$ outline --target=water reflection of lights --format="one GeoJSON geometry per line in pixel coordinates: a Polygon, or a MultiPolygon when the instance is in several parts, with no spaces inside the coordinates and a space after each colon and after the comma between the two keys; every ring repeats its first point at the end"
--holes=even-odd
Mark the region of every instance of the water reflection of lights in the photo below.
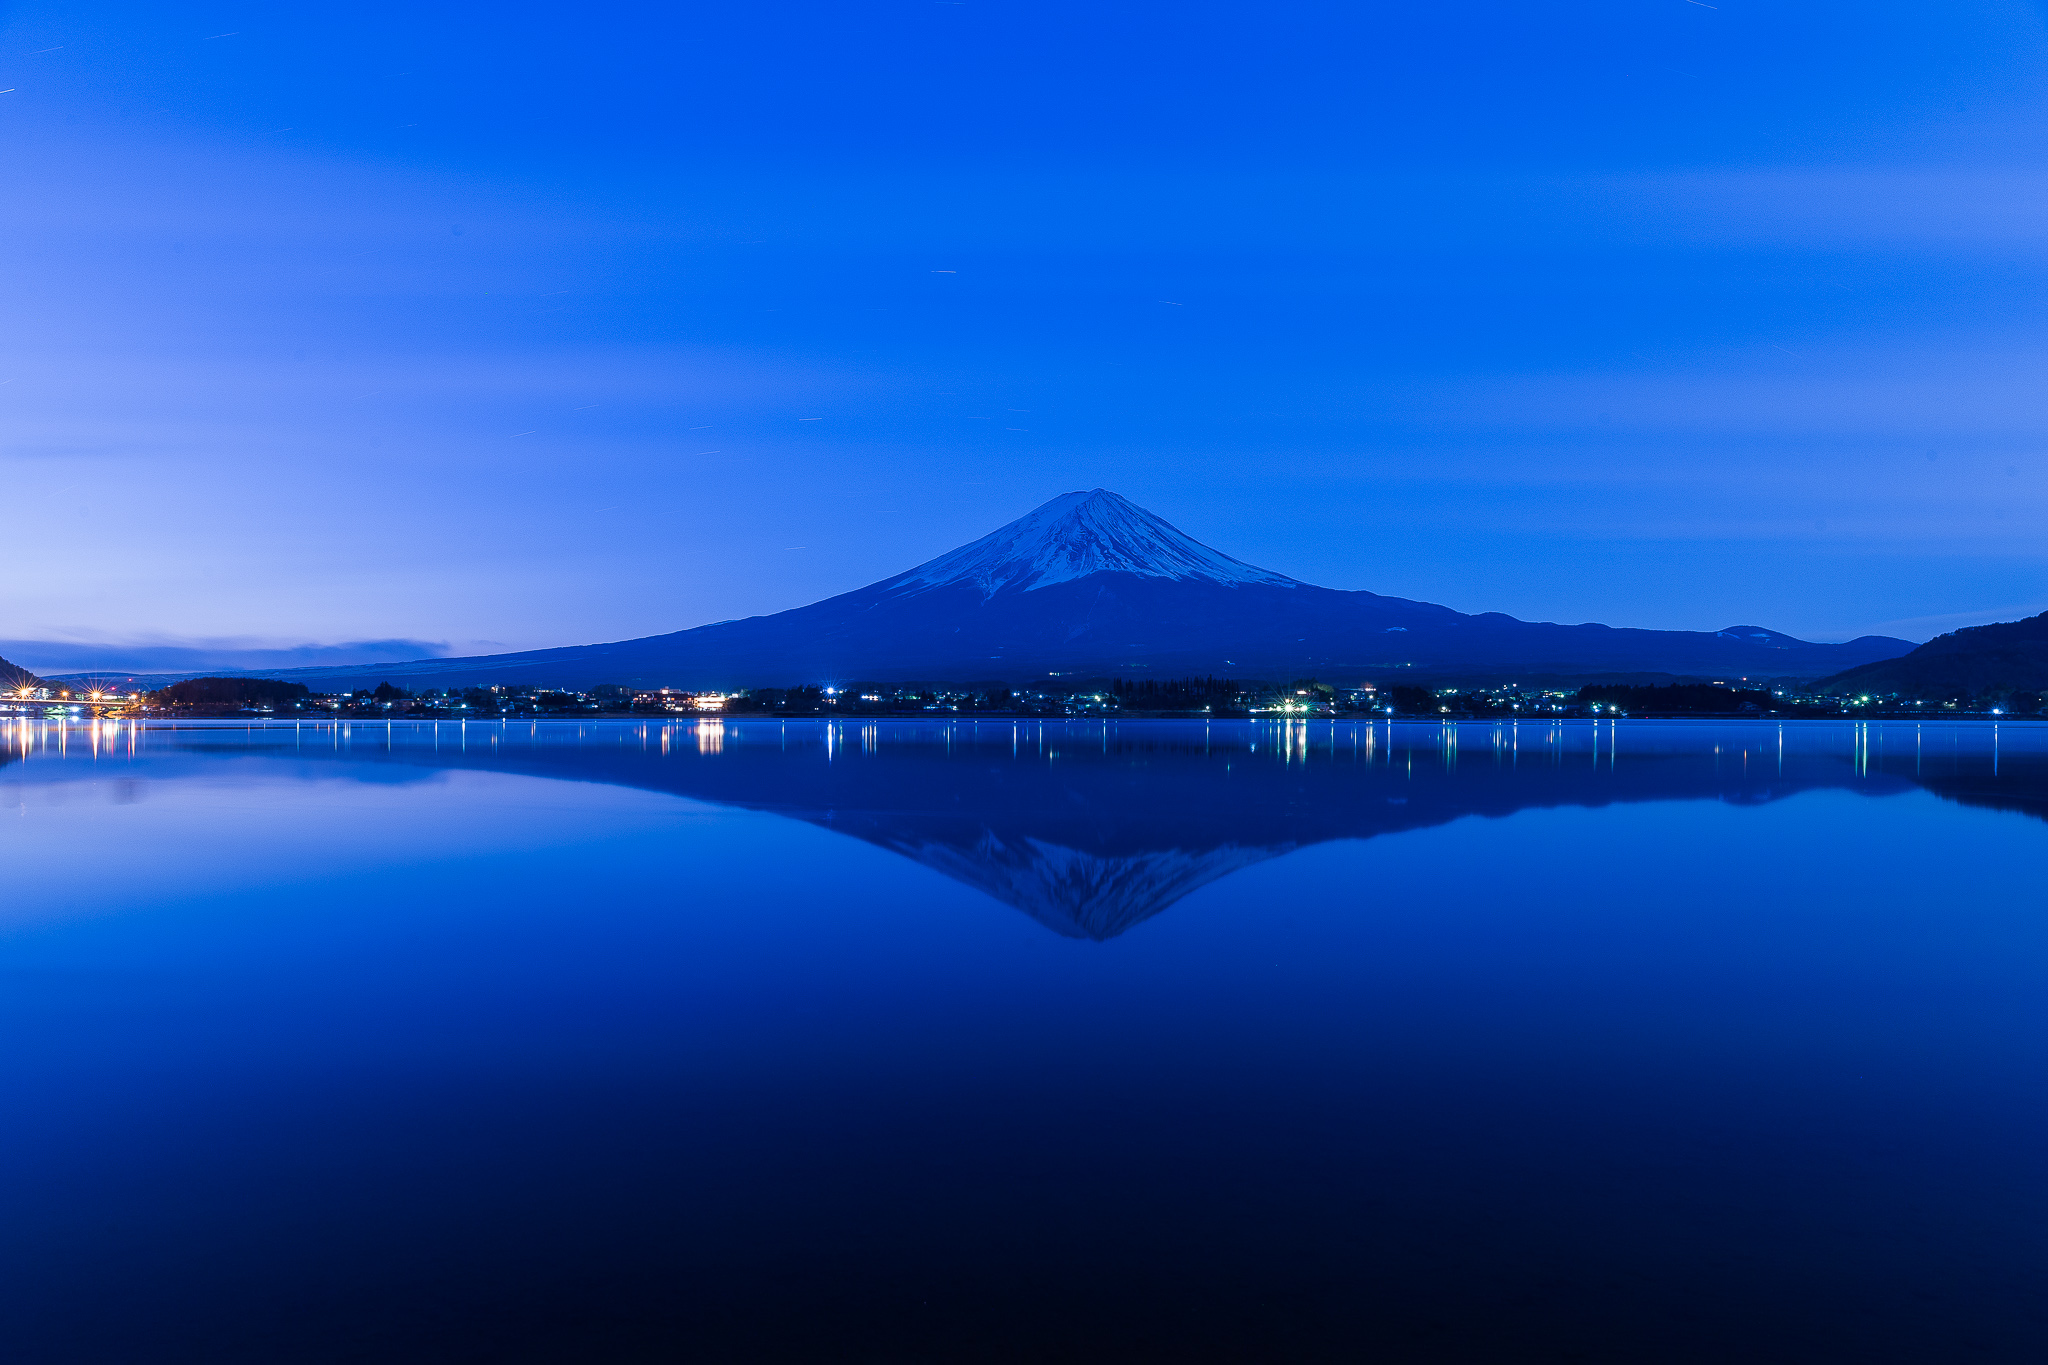
{"type": "Polygon", "coordinates": [[[1294,720],[1283,723],[1284,761],[1290,764],[1298,758],[1306,764],[1308,745],[1308,725],[1306,721],[1294,720]]]}
{"type": "MultiPolygon", "coordinates": [[[[899,728],[883,720],[829,720],[813,727],[787,721],[705,716],[612,729],[580,722],[553,727],[527,721],[526,744],[543,747],[634,742],[665,755],[692,747],[705,757],[723,753],[728,741],[781,739],[783,748],[822,743],[828,759],[874,756],[908,742],[943,748],[949,755],[983,737],[997,744],[1006,724],[1013,756],[1021,756],[1027,739],[1048,764],[1084,751],[1106,755],[1145,741],[1145,730],[1109,722],[951,722],[899,728]]],[[[1519,767],[1521,721],[1441,718],[1345,720],[1257,717],[1242,729],[1204,722],[1200,750],[1234,732],[1251,756],[1280,759],[1285,766],[1345,762],[1392,771],[1426,765],[1434,747],[1439,771],[1456,776],[1465,728],[1490,741],[1496,768],[1519,767]]],[[[227,730],[230,726],[131,717],[7,714],[7,693],[0,693],[0,755],[8,761],[42,756],[107,759],[148,746],[147,730],[227,730]]],[[[338,719],[231,727],[302,734],[301,745],[346,750],[357,740],[380,751],[408,748],[467,751],[474,724],[481,749],[521,743],[517,722],[376,721],[366,725],[338,719]]],[[[1554,766],[1577,768],[1580,756],[1616,770],[1623,731],[1617,717],[1594,720],[1551,718],[1529,722],[1533,763],[1547,750],[1554,766]]],[[[1767,758],[1781,774],[1797,727],[1780,723],[1744,742],[1711,745],[1713,760],[1731,774],[1758,771],[1767,758]]],[[[1871,779],[1884,773],[1888,732],[1904,770],[1906,725],[1858,719],[1845,724],[1854,776],[1871,779]]],[[[1954,740],[1967,726],[1934,727],[1911,722],[1913,773],[1949,756],[1926,757],[1926,738],[1954,740]]],[[[2003,739],[2012,722],[1986,717],[1985,756],[1992,777],[2003,772],[2003,739]]],[[[1655,735],[1631,721],[1632,751],[1656,748],[1655,735]]],[[[1842,743],[1839,729],[1828,743],[1842,743]]]]}

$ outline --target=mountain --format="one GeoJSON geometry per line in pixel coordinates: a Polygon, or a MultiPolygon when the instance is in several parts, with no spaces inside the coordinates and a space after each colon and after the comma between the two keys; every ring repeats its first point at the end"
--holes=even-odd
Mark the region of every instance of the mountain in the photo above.
{"type": "Polygon", "coordinates": [[[2048,691],[2048,612],[2031,618],[1962,629],[1930,640],[1904,656],[1853,668],[1823,680],[1816,688],[1839,695],[1898,695],[1943,701],[2048,691]]]}
{"type": "Polygon", "coordinates": [[[1097,490],[1064,494],[980,540],[878,583],[797,609],[623,642],[488,656],[273,672],[273,676],[329,688],[389,681],[411,687],[509,683],[723,688],[856,680],[1003,680],[1017,685],[1056,676],[1209,674],[1282,679],[1313,675],[1329,681],[1387,677],[1672,674],[1718,678],[1814,677],[1907,652],[1912,642],[1869,636],[1844,644],[1813,644],[1753,625],[1706,633],[1525,622],[1496,612],[1472,616],[1425,602],[1315,586],[1223,555],[1113,492],[1097,490]]]}
{"type": "Polygon", "coordinates": [[[43,680],[27,670],[0,657],[0,688],[38,687],[43,685],[43,680]]]}

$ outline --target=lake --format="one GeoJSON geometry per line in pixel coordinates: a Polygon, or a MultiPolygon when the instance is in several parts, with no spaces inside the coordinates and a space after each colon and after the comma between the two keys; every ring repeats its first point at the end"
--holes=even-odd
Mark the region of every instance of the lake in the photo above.
{"type": "Polygon", "coordinates": [[[0,841],[8,869],[0,965],[0,1318],[9,1362],[648,1361],[2037,1361],[2048,1357],[2048,727],[2018,723],[791,722],[139,726],[14,720],[0,734],[0,841]]]}

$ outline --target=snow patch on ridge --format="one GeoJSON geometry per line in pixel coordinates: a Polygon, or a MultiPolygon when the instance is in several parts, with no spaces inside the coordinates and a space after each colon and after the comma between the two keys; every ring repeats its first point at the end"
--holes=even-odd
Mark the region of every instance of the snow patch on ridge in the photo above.
{"type": "Polygon", "coordinates": [[[1144,577],[1208,581],[1230,585],[1300,586],[1297,580],[1240,562],[1190,538],[1166,521],[1105,489],[1063,494],[989,535],[878,585],[892,592],[919,592],[946,586],[973,586],[986,598],[1004,590],[1030,591],[1104,572],[1127,573],[1144,577]]]}

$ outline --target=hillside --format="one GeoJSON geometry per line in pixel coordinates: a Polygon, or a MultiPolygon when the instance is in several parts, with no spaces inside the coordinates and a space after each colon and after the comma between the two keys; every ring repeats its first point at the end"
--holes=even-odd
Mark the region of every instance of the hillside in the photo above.
{"type": "Polygon", "coordinates": [[[0,657],[0,688],[17,688],[25,686],[34,687],[42,685],[43,680],[27,670],[0,657]]]}
{"type": "Polygon", "coordinates": [[[1927,700],[1963,700],[2048,690],[2048,612],[2030,618],[1963,629],[1933,639],[1902,656],[1857,667],[1821,680],[1816,689],[1837,695],[1898,695],[1927,700]]]}

